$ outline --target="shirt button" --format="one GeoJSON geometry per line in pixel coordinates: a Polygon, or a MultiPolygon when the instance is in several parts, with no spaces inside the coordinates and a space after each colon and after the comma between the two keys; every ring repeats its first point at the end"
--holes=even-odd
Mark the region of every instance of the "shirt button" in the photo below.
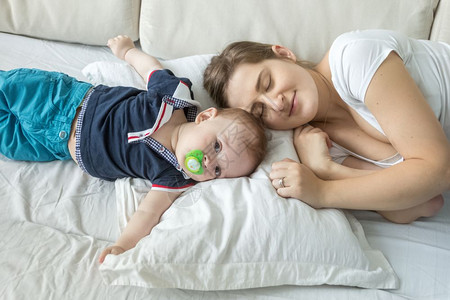
{"type": "Polygon", "coordinates": [[[67,132],[65,131],[60,131],[59,134],[59,136],[61,139],[65,139],[67,136],[67,132]]]}
{"type": "Polygon", "coordinates": [[[158,151],[162,153],[163,151],[164,153],[164,147],[161,146],[158,150],[158,151]]]}

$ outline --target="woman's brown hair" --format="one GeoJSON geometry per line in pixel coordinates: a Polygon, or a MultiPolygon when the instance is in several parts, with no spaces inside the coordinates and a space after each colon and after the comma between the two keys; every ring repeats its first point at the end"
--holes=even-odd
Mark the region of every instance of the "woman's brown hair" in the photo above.
{"type": "MultiPolygon", "coordinates": [[[[204,87],[218,106],[221,107],[229,107],[226,92],[229,81],[235,70],[238,65],[246,63],[251,63],[255,64],[267,59],[274,59],[278,57],[272,49],[272,45],[248,41],[240,41],[232,43],[225,48],[222,53],[212,58],[211,62],[204,71],[204,79],[203,83],[204,87]]],[[[308,62],[298,61],[297,63],[306,68],[312,68],[312,64],[308,62]]]]}

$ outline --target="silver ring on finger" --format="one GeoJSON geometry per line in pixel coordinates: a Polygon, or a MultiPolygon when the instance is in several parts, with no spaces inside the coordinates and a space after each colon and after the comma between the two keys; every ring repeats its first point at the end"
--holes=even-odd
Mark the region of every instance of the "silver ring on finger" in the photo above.
{"type": "Polygon", "coordinates": [[[283,178],[280,178],[278,182],[279,188],[284,188],[285,187],[284,180],[285,177],[281,177],[283,178]]]}

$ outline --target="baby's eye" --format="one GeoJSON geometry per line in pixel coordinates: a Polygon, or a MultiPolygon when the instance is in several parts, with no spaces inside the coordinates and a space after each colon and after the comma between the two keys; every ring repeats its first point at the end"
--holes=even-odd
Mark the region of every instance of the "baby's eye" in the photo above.
{"type": "Polygon", "coordinates": [[[216,177],[220,177],[221,173],[221,168],[218,166],[216,166],[215,169],[215,175],[216,177]]]}
{"type": "Polygon", "coordinates": [[[214,151],[217,153],[219,153],[221,149],[221,145],[217,140],[214,144],[214,151]]]}

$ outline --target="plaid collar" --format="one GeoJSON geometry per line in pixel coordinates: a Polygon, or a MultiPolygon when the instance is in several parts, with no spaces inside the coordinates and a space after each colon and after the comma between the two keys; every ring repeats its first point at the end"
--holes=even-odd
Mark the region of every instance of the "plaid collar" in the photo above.
{"type": "Polygon", "coordinates": [[[188,179],[190,178],[182,168],[178,162],[175,155],[164,146],[160,143],[154,139],[150,137],[147,137],[141,141],[143,142],[162,157],[171,164],[179,171],[183,174],[184,179],[188,179]]]}
{"type": "Polygon", "coordinates": [[[165,95],[167,96],[164,96],[162,101],[178,109],[185,109],[185,114],[188,122],[194,122],[198,111],[198,107],[195,105],[185,100],[165,95]]]}

